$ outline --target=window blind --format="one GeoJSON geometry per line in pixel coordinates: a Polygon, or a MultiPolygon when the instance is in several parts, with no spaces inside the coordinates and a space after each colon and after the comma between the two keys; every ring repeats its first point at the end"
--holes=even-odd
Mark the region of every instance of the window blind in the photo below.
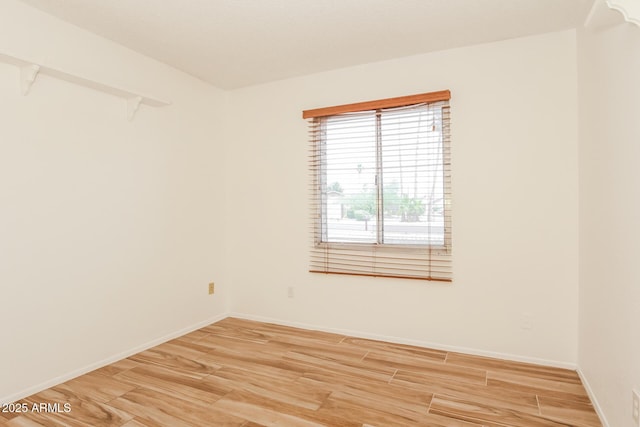
{"type": "Polygon", "coordinates": [[[309,120],[310,150],[309,163],[312,248],[310,254],[310,272],[363,275],[452,281],[451,212],[451,176],[449,90],[404,97],[304,111],[302,116],[309,120]]]}

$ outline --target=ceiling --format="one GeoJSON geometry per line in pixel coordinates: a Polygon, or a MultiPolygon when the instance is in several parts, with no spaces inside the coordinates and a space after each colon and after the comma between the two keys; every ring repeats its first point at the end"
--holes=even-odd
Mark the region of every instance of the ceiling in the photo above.
{"type": "Polygon", "coordinates": [[[175,67],[223,89],[231,89],[333,69],[439,50],[573,28],[581,24],[588,8],[593,0],[160,0],[21,0],[26,3],[71,23],[175,67]]]}

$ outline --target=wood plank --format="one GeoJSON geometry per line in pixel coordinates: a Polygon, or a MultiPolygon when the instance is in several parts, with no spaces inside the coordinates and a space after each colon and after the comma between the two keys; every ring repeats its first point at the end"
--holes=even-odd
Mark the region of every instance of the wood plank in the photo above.
{"type": "Polygon", "coordinates": [[[250,372],[243,369],[224,367],[209,378],[214,378],[224,382],[228,387],[238,390],[246,390],[256,395],[285,403],[291,405],[313,410],[317,410],[328,397],[331,392],[321,387],[315,387],[309,384],[303,384],[284,377],[277,377],[263,373],[250,372]]]}
{"type": "Polygon", "coordinates": [[[135,388],[136,387],[112,377],[106,377],[101,374],[92,372],[61,384],[55,387],[56,389],[63,390],[74,396],[81,396],[82,399],[87,399],[99,402],[106,403],[114,399],[135,388]]]}
{"type": "Polygon", "coordinates": [[[265,343],[269,341],[268,337],[267,337],[260,332],[242,327],[236,327],[224,326],[213,324],[202,329],[202,331],[212,335],[229,338],[258,343],[265,343]]]}
{"type": "Polygon", "coordinates": [[[503,390],[494,388],[490,388],[485,385],[477,385],[450,381],[434,380],[430,378],[417,380],[413,376],[410,381],[394,377],[391,383],[409,390],[415,390],[424,393],[430,393],[448,397],[471,400],[475,403],[490,406],[496,408],[510,410],[515,410],[535,415],[539,414],[539,408],[537,395],[513,390],[503,390]]]}
{"type": "Polygon", "coordinates": [[[313,372],[322,373],[330,372],[346,376],[353,376],[374,381],[378,381],[389,382],[397,370],[394,368],[380,365],[376,366],[365,366],[362,362],[342,361],[337,361],[325,356],[309,355],[295,351],[291,351],[284,356],[284,360],[288,365],[296,367],[305,373],[313,372]]]}
{"type": "Polygon", "coordinates": [[[7,427],[48,427],[44,424],[41,424],[34,420],[23,416],[18,416],[5,423],[5,422],[0,421],[0,426],[7,427]]]}
{"type": "Polygon", "coordinates": [[[452,352],[447,354],[446,363],[452,365],[470,367],[491,371],[533,376],[537,378],[576,384],[580,384],[581,382],[577,372],[572,370],[513,361],[508,361],[487,357],[475,356],[452,352]]]}
{"type": "Polygon", "coordinates": [[[340,393],[344,393],[368,399],[372,402],[388,402],[398,407],[416,411],[420,408],[428,408],[434,394],[430,392],[419,391],[392,383],[382,382],[372,384],[370,381],[364,380],[359,381],[355,380],[345,380],[340,378],[319,376],[313,378],[305,376],[295,381],[302,384],[306,387],[313,387],[325,390],[333,394],[340,393]]]}
{"type": "Polygon", "coordinates": [[[304,367],[285,362],[279,352],[273,353],[265,351],[239,351],[232,347],[219,347],[205,356],[201,361],[208,364],[219,365],[223,367],[230,367],[243,368],[249,371],[262,372],[276,372],[280,375],[291,378],[298,378],[304,371],[304,367]]]}
{"type": "Polygon", "coordinates": [[[236,426],[240,427],[245,423],[246,419],[217,410],[211,405],[206,405],[196,401],[192,401],[141,388],[130,392],[112,401],[110,405],[132,414],[141,419],[168,426],[186,426],[200,427],[204,425],[236,426]]]}
{"type": "Polygon", "coordinates": [[[540,414],[551,419],[562,420],[571,419],[573,424],[577,427],[597,427],[601,425],[598,417],[591,403],[587,403],[557,399],[545,396],[539,396],[540,414]]]}
{"type": "Polygon", "coordinates": [[[143,366],[117,374],[115,378],[124,382],[131,384],[135,387],[146,388],[161,393],[178,396],[185,399],[197,400],[206,403],[211,403],[233,390],[213,380],[211,376],[200,378],[195,378],[181,371],[177,371],[154,365],[149,366],[143,366]]]}
{"type": "Polygon", "coordinates": [[[347,344],[371,351],[377,350],[387,354],[395,354],[403,356],[414,356],[423,360],[430,360],[444,362],[447,356],[447,352],[439,350],[432,349],[396,343],[392,343],[374,340],[350,337],[346,337],[342,342],[343,344],[347,344]]]}
{"type": "Polygon", "coordinates": [[[540,397],[547,397],[579,402],[586,403],[590,403],[590,400],[582,384],[568,383],[564,381],[556,381],[545,378],[539,378],[533,375],[515,374],[494,371],[490,371],[487,376],[487,388],[493,389],[517,391],[533,393],[540,397]]]}
{"type": "MultiPolygon", "coordinates": [[[[403,367],[396,372],[391,381],[398,381],[411,382],[421,384],[426,382],[445,383],[460,383],[474,385],[486,385],[487,377],[487,372],[473,368],[460,367],[453,369],[449,366],[442,364],[432,363],[430,367],[424,369],[403,367]]],[[[380,366],[383,358],[374,359],[376,366],[380,366]]],[[[368,361],[366,358],[364,362],[368,361]]]]}
{"type": "Polygon", "coordinates": [[[171,353],[171,349],[164,351],[156,347],[131,356],[129,359],[143,364],[157,365],[187,373],[196,378],[202,378],[214,372],[222,366],[211,363],[202,362],[187,358],[175,353],[171,353]]]}
{"type": "Polygon", "coordinates": [[[288,326],[265,323],[256,326],[255,330],[263,333],[270,338],[270,342],[274,340],[274,336],[288,338],[296,339],[302,342],[312,341],[316,343],[320,342],[325,343],[341,343],[346,337],[346,336],[339,334],[321,331],[301,329],[288,326]]]}
{"type": "Polygon", "coordinates": [[[452,418],[486,425],[506,427],[567,427],[566,422],[557,422],[539,415],[535,415],[515,410],[497,408],[491,405],[479,404],[468,399],[448,397],[437,395],[434,398],[430,408],[430,413],[448,416],[452,418]]]}
{"type": "Polygon", "coordinates": [[[142,365],[132,360],[128,359],[124,359],[103,367],[96,370],[91,373],[96,374],[103,375],[109,377],[121,372],[137,367],[142,365]]]}
{"type": "Polygon", "coordinates": [[[244,390],[236,390],[212,405],[217,408],[225,408],[225,410],[247,418],[251,421],[264,425],[313,427],[322,426],[331,426],[360,427],[362,423],[353,422],[345,419],[336,414],[312,410],[280,401],[275,400],[244,390]]]}
{"type": "Polygon", "coordinates": [[[130,414],[119,410],[107,403],[99,402],[84,394],[75,392],[66,388],[61,385],[40,392],[25,399],[28,403],[39,405],[43,403],[47,403],[63,405],[68,402],[70,408],[70,412],[38,412],[32,411],[26,416],[29,418],[46,425],[74,427],[84,427],[91,425],[97,427],[118,426],[123,424],[133,418],[130,414]]]}
{"type": "Polygon", "coordinates": [[[120,426],[123,427],[161,427],[161,425],[150,421],[139,419],[141,418],[135,418],[120,426]]]}
{"type": "Polygon", "coordinates": [[[177,338],[175,339],[177,340],[189,342],[196,342],[203,338],[204,338],[210,335],[209,333],[202,330],[197,330],[177,338]]]}

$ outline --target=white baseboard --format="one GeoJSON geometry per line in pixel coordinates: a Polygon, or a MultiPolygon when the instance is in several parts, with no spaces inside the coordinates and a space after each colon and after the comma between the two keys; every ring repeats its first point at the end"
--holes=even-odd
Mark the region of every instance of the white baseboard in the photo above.
{"type": "Polygon", "coordinates": [[[445,345],[437,343],[414,340],[345,329],[321,327],[316,325],[286,321],[279,319],[251,315],[235,312],[229,313],[229,317],[234,317],[300,328],[304,329],[315,330],[366,339],[370,339],[390,342],[440,350],[464,353],[473,355],[489,357],[512,361],[528,363],[573,370],[578,369],[575,363],[557,361],[503,353],[487,351],[463,347],[445,345]]]}
{"type": "Polygon", "coordinates": [[[603,427],[610,427],[610,426],[598,401],[589,382],[584,374],[578,366],[577,372],[584,386],[597,414],[599,417],[603,427]]]}
{"type": "Polygon", "coordinates": [[[173,339],[221,320],[229,316],[228,312],[213,317],[173,332],[140,345],[91,364],[56,377],[8,396],[4,396],[0,397],[0,405],[14,402],[19,400],[87,373],[118,361],[173,339]]]}

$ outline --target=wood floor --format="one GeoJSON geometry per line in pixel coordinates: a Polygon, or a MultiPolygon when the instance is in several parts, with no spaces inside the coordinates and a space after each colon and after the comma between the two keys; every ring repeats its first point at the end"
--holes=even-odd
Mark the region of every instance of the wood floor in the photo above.
{"type": "Polygon", "coordinates": [[[363,427],[412,426],[466,427],[489,426],[602,426],[577,375],[573,371],[376,341],[232,318],[228,318],[214,324],[34,395],[16,403],[29,410],[25,413],[0,413],[0,427],[29,426],[122,426],[126,427],[179,426],[352,426],[363,427]]]}

